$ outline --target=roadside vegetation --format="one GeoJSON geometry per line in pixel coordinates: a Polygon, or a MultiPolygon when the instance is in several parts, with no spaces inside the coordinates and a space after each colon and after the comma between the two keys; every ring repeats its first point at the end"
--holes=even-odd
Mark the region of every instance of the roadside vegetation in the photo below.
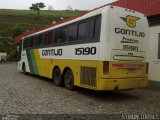
{"type": "Polygon", "coordinates": [[[15,56],[15,46],[11,44],[13,44],[13,39],[14,37],[29,31],[45,26],[54,22],[60,21],[60,20],[68,18],[74,16],[78,15],[85,12],[86,11],[70,10],[65,10],[61,11],[53,10],[41,10],[39,15],[38,13],[37,15],[37,11],[33,10],[11,10],[1,9],[0,12],[0,52],[8,52],[6,53],[12,56],[15,56]]]}

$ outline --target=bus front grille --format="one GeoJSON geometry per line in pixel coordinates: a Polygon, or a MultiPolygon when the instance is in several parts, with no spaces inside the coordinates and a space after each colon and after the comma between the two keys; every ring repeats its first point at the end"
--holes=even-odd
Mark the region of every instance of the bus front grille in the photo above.
{"type": "Polygon", "coordinates": [[[81,67],[80,79],[80,83],[83,85],[88,85],[89,86],[96,87],[96,67],[81,67]]]}

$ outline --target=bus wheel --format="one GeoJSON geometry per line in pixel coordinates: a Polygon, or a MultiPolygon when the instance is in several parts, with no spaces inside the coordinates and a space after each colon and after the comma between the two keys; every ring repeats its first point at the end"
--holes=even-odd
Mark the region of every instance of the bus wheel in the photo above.
{"type": "Polygon", "coordinates": [[[73,72],[69,69],[67,69],[64,74],[64,83],[66,88],[70,90],[74,90],[74,79],[73,72]]]}
{"type": "Polygon", "coordinates": [[[60,67],[59,69],[58,67],[54,69],[53,72],[53,79],[56,86],[62,86],[63,84],[62,75],[61,74],[60,67]]]}
{"type": "Polygon", "coordinates": [[[24,63],[23,62],[22,70],[25,75],[26,73],[26,67],[24,63]]]}

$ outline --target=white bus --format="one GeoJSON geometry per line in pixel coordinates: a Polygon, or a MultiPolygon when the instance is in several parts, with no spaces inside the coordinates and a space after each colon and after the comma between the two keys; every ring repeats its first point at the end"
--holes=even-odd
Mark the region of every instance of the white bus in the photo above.
{"type": "Polygon", "coordinates": [[[113,6],[106,6],[93,10],[87,13],[71,19],[62,21],[40,30],[34,31],[17,37],[15,41],[20,43],[19,55],[18,70],[32,74],[43,76],[54,80],[55,84],[58,86],[64,86],[68,89],[73,90],[75,85],[76,86],[96,90],[121,90],[137,88],[146,87],[148,82],[148,66],[146,60],[146,47],[148,39],[148,24],[146,16],[138,12],[124,8],[113,6]]]}

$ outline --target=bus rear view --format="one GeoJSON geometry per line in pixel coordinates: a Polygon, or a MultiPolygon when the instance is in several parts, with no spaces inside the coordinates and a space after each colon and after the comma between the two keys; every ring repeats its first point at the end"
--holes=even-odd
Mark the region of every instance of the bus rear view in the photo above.
{"type": "Polygon", "coordinates": [[[116,90],[129,89],[146,87],[148,82],[148,77],[147,73],[148,67],[146,60],[146,52],[148,37],[148,25],[147,18],[142,14],[135,11],[123,8],[112,6],[111,5],[109,10],[108,8],[106,23],[106,40],[104,40],[104,43],[102,48],[104,48],[106,54],[104,56],[103,66],[103,70],[99,76],[99,89],[102,90],[116,90]]]}

